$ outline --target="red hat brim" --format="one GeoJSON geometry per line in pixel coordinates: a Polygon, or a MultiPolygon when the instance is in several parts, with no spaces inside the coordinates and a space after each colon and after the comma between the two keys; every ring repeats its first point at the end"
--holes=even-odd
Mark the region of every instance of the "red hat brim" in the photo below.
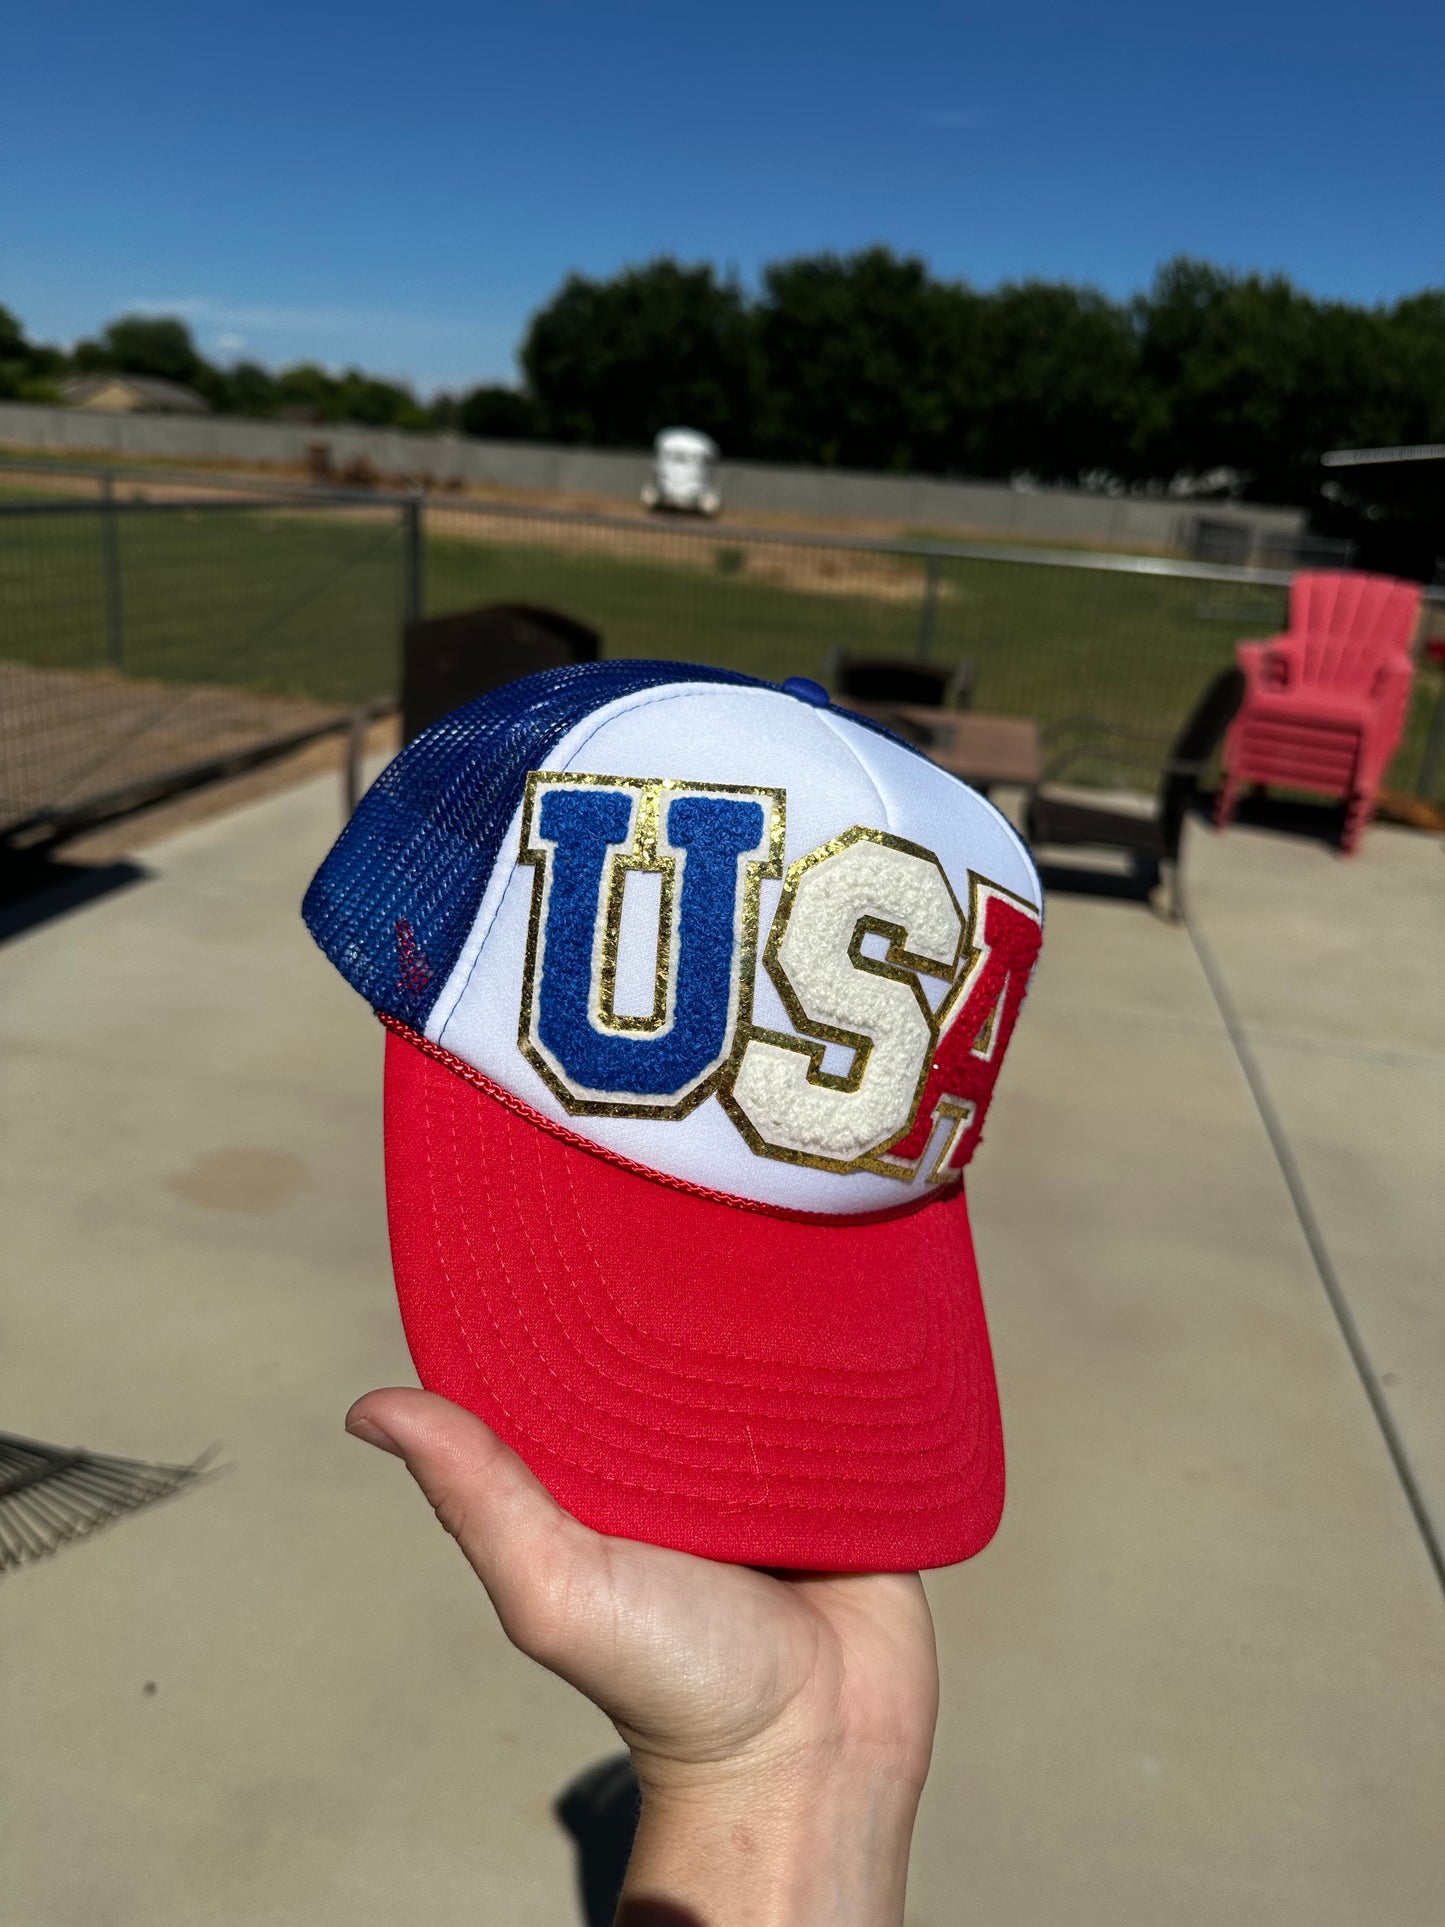
{"type": "Polygon", "coordinates": [[[897,1214],[840,1222],[783,1215],[657,1178],[595,1149],[436,1047],[392,1024],[386,1050],[386,1171],[393,1264],[406,1334],[422,1384],[476,1413],[513,1448],[569,1512],[596,1530],[737,1563],[812,1570],[908,1570],[952,1564],[978,1552],[995,1532],[1004,1498],[1003,1444],[992,1363],[963,1188],[897,1214]]]}

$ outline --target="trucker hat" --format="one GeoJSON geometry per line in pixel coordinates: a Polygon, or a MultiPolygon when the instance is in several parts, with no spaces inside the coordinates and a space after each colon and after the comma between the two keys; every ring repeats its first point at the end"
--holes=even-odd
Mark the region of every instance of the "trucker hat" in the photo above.
{"type": "Polygon", "coordinates": [[[303,913],[316,941],[385,1023],[385,1161],[392,1262],[407,1337],[422,1383],[481,1415],[574,1515],[596,1529],[719,1559],[811,1570],[908,1570],[966,1559],[990,1539],[1002,1510],[1004,1449],[963,1183],[1041,940],[1041,889],[1023,842],[993,805],[907,744],[800,678],[778,685],[686,663],[610,661],[552,669],[503,686],[434,723],[372,785],[309,888],[303,913]]]}

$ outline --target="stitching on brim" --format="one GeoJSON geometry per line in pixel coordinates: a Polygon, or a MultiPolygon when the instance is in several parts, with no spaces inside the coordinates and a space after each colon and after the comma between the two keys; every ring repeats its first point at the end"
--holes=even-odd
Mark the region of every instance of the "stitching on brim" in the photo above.
{"type": "MultiPolygon", "coordinates": [[[[925,1337],[923,1355],[936,1351],[942,1355],[929,1383],[911,1382],[900,1386],[879,1386],[872,1391],[832,1389],[817,1394],[844,1402],[865,1398],[894,1402],[934,1395],[934,1411],[927,1417],[902,1421],[892,1429],[894,1437],[904,1430],[942,1431],[944,1444],[954,1436],[944,1429],[956,1401],[959,1345],[929,1344],[925,1337]],[[945,1359],[951,1367],[951,1381],[946,1398],[940,1402],[935,1395],[943,1375],[945,1359]]],[[[567,1328],[567,1321],[558,1313],[545,1271],[539,1264],[534,1267],[541,1291],[550,1304],[565,1339],[587,1370],[622,1396],[641,1396],[718,1419],[748,1416],[760,1417],[755,1404],[707,1403],[658,1389],[644,1382],[626,1383],[605,1373],[596,1359],[586,1356],[567,1328]]],[[[582,1289],[564,1238],[558,1232],[550,1191],[538,1181],[537,1188],[562,1269],[568,1280],[574,1305],[604,1350],[617,1358],[633,1373],[646,1363],[629,1355],[603,1331],[582,1289]]],[[[787,1384],[762,1379],[718,1378],[688,1373],[680,1368],[669,1365],[658,1367],[686,1385],[724,1393],[741,1390],[759,1394],[792,1395],[810,1388],[796,1384],[796,1377],[807,1377],[806,1367],[787,1367],[787,1384]]],[[[939,1448],[938,1436],[903,1444],[870,1443],[869,1450],[892,1457],[932,1452],[939,1448]]],[[[927,1322],[954,1334],[963,1321],[956,1315],[947,1319],[938,1300],[933,1298],[926,1307],[927,1322]]],[[[605,1296],[611,1297],[593,1248],[585,1233],[585,1224],[574,1205],[573,1218],[605,1296]]],[[[817,1422],[816,1417],[801,1416],[783,1421],[807,1427],[817,1422]]],[[[857,1449],[818,1445],[801,1449],[832,1452],[857,1449]]],[[[866,1368],[856,1368],[861,1376],[875,1380],[884,1374],[869,1374],[866,1368]]],[[[700,1351],[693,1355],[705,1359],[711,1355],[700,1351]]],[[[863,1421],[882,1430],[877,1421],[863,1421]]],[[[828,1368],[846,1373],[850,1368],[828,1368]]]]}
{"type": "MultiPolygon", "coordinates": [[[[730,1351],[686,1344],[647,1332],[630,1318],[619,1303],[601,1267],[594,1247],[585,1234],[585,1218],[577,1198],[572,1167],[564,1164],[563,1169],[576,1220],[583,1229],[584,1241],[600,1286],[622,1330],[635,1337],[640,1345],[666,1347],[691,1359],[725,1360],[737,1364],[769,1364],[768,1354],[737,1348],[730,1351]]],[[[832,1376],[863,1379],[876,1389],[817,1387],[818,1394],[847,1398],[895,1398],[900,1388],[879,1381],[901,1379],[912,1389],[927,1346],[926,1340],[917,1355],[904,1363],[877,1369],[846,1365],[778,1367],[803,1377],[832,1376]]],[[[709,1377],[709,1385],[735,1385],[759,1388],[757,1379],[709,1377]]],[[[622,1345],[598,1331],[609,1348],[630,1362],[635,1362],[622,1345]]],[[[695,1377],[680,1369],[679,1377],[695,1377]]],[[[776,1383],[767,1389],[781,1390],[776,1383]]],[[[795,1389],[811,1390],[806,1384],[795,1389]]]]}
{"type": "MultiPolygon", "coordinates": [[[[760,1417],[754,1406],[736,1407],[680,1398],[639,1383],[628,1384],[609,1374],[580,1348],[549,1284],[550,1269],[543,1264],[532,1233],[529,1213],[521,1214],[532,1260],[531,1273],[561,1336],[596,1385],[606,1387],[616,1401],[640,1398],[678,1405],[698,1419],[705,1417],[724,1428],[722,1433],[683,1430],[674,1425],[658,1424],[629,1413],[623,1425],[670,1438],[684,1437],[694,1444],[728,1447],[738,1443],[735,1423],[728,1433],[728,1421],[748,1416],[760,1417]]],[[[540,1168],[540,1147],[530,1147],[539,1164],[535,1182],[528,1184],[516,1164],[519,1146],[509,1143],[512,1198],[537,1198],[551,1234],[559,1271],[566,1277],[572,1306],[605,1349],[617,1352],[600,1328],[582,1290],[568,1250],[569,1241],[559,1234],[540,1168]]],[[[494,1241],[517,1315],[518,1325],[542,1366],[560,1387],[564,1402],[605,1420],[620,1416],[603,1400],[559,1375],[532,1326],[513,1280],[513,1273],[494,1241]]],[[[890,1457],[927,1457],[953,1441],[959,1431],[947,1429],[957,1407],[958,1347],[950,1347],[948,1356],[952,1369],[947,1397],[927,1419],[907,1422],[909,1429],[932,1429],[935,1437],[890,1447],[875,1446],[870,1449],[890,1457]]],[[[451,1139],[453,1167],[463,1204],[464,1237],[474,1265],[476,1253],[462,1181],[464,1165],[453,1112],[451,1139]]],[[[835,1454],[857,1454],[855,1442],[842,1446],[820,1444],[806,1449],[835,1454]]],[[[760,1393],[777,1392],[782,1388],[755,1381],[750,1388],[760,1393]]],[[[614,1437],[593,1430],[590,1435],[607,1444],[616,1445],[614,1437]]],[[[701,1390],[704,1381],[692,1381],[701,1390]]],[[[493,1316],[493,1329],[501,1335],[493,1316]]]]}
{"type": "MultiPolygon", "coordinates": [[[[440,1220],[436,1210],[433,1190],[433,1221],[453,1311],[466,1350],[478,1378],[519,1433],[553,1457],[588,1479],[658,1497],[699,1500],[719,1506],[717,1493],[651,1484],[588,1468],[563,1454],[556,1444],[540,1437],[531,1426],[523,1422],[495,1391],[473,1345],[440,1242],[440,1220]]],[[[571,1424],[601,1445],[615,1451],[629,1451],[634,1457],[646,1459],[649,1455],[638,1444],[599,1430],[587,1420],[606,1414],[606,1408],[574,1386],[568,1386],[547,1359],[525,1317],[506,1258],[494,1238],[493,1251],[517,1313],[518,1326],[545,1373],[553,1379],[573,1408],[571,1416],[546,1403],[561,1427],[571,1424]],[[586,1417],[579,1421],[578,1411],[586,1417]]],[[[961,1472],[975,1462],[982,1444],[981,1407],[978,1396],[983,1382],[975,1375],[969,1375],[975,1398],[964,1401],[960,1412],[957,1383],[959,1356],[955,1350],[951,1360],[955,1382],[944,1411],[955,1416],[954,1429],[930,1447],[915,1447],[912,1452],[926,1459],[946,1450],[968,1432],[973,1437],[957,1478],[957,1487],[970,1497],[980,1489],[977,1479],[965,1483],[961,1472]]],[[[848,1487],[915,1486],[919,1480],[891,1478],[875,1473],[777,1473],[773,1476],[805,1486],[809,1483],[848,1487]]],[[[462,1205],[463,1234],[474,1275],[481,1277],[461,1180],[463,1168],[454,1114],[450,1120],[451,1169],[457,1181],[457,1196],[462,1205]]],[[[666,1426],[656,1426],[634,1416],[624,1421],[624,1430],[656,1433],[675,1440],[681,1436],[696,1444],[727,1447],[730,1441],[666,1426]]],[[[940,1497],[930,1502],[906,1503],[874,1508],[880,1512],[938,1513],[960,1504],[959,1498],[940,1497]]],[[[516,1368],[515,1355],[482,1291],[483,1308],[499,1344],[516,1368]]],[[[817,1498],[803,1496],[769,1500],[769,1508],[818,1509],[817,1498]]],[[[859,1456],[855,1443],[842,1445],[822,1444],[805,1449],[841,1456],[859,1456]]],[[[700,1475],[727,1477],[727,1471],[698,1465],[687,1469],[700,1475]]],[[[536,1273],[555,1319],[558,1315],[539,1267],[536,1273]]],[[[829,1508],[846,1510],[849,1501],[835,1497],[829,1501],[829,1508]]],[[[753,1510],[757,1502],[749,1501],[723,1510],[753,1510]]],[[[665,1453],[656,1460],[661,1464],[677,1463],[665,1453]]],[[[611,1381],[614,1390],[623,1396],[630,1390],[611,1381]]],[[[429,1146],[433,1141],[429,1117],[426,1138],[429,1146]]],[[[533,1398],[541,1388],[528,1388],[533,1398]]],[[[604,1376],[591,1367],[599,1381],[604,1376]]],[[[437,1168],[429,1155],[429,1166],[437,1168]]]]}

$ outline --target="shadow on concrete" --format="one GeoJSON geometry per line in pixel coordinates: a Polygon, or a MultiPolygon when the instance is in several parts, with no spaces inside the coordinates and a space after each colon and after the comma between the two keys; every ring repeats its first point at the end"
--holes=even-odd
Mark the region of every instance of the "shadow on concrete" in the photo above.
{"type": "Polygon", "coordinates": [[[101,865],[82,865],[37,855],[0,852],[0,943],[35,928],[119,890],[147,879],[151,873],[129,859],[101,865]]]}
{"type": "MultiPolygon", "coordinates": [[[[1147,861],[1131,862],[1117,852],[1102,856],[1087,846],[1056,856],[1046,853],[1036,857],[1040,879],[1046,893],[1060,893],[1128,903],[1157,910],[1160,879],[1157,865],[1147,861]]],[[[1338,853],[1345,812],[1340,804],[1266,795],[1241,797],[1231,827],[1256,828],[1320,844],[1338,853]]],[[[1189,807],[1190,821],[1209,835],[1227,838],[1231,830],[1216,831],[1213,821],[1215,795],[1204,790],[1189,807]]],[[[1187,888],[1188,858],[1186,849],[1183,876],[1187,888]]]]}
{"type": "MultiPolygon", "coordinates": [[[[558,1796],[553,1809],[576,1846],[579,1889],[584,1927],[612,1927],[637,1825],[640,1801],[638,1786],[628,1755],[623,1752],[596,1763],[579,1775],[558,1796]]],[[[675,1913],[634,1914],[629,1927],[685,1927],[685,1917],[675,1913]]]]}
{"type": "MultiPolygon", "coordinates": [[[[1342,804],[1285,797],[1247,795],[1239,801],[1233,820],[1235,825],[1263,829],[1320,843],[1338,851],[1344,824],[1344,808],[1342,804]]],[[[1212,797],[1199,813],[1210,822],[1213,803],[1212,797]]]]}
{"type": "Polygon", "coordinates": [[[1046,896],[1058,893],[1122,902],[1146,909],[1152,909],[1152,896],[1158,885],[1158,875],[1148,870],[1098,869],[1045,859],[1038,862],[1038,874],[1046,896]]]}

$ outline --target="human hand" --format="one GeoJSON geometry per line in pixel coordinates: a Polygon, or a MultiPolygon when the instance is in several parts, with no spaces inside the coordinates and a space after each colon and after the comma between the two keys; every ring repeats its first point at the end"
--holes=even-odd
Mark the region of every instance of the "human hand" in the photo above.
{"type": "Polygon", "coordinates": [[[930,1613],[918,1574],[770,1574],[595,1533],[561,1509],[518,1457],[473,1415],[431,1393],[397,1388],[368,1394],[351,1408],[346,1425],[355,1435],[402,1458],[480,1578],[512,1643],[585,1694],[610,1717],[630,1750],[644,1803],[618,1917],[619,1927],[771,1927],[889,1927],[901,1921],[909,1839],[930,1756],[937,1703],[936,1657],[930,1613]]]}

